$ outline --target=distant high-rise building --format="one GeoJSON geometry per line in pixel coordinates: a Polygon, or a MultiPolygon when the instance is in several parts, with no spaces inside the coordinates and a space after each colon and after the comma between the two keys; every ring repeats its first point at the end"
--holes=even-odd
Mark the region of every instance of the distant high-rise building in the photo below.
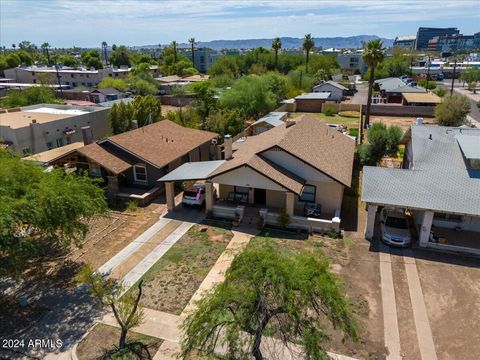
{"type": "Polygon", "coordinates": [[[420,27],[417,32],[415,44],[415,49],[418,50],[423,51],[427,50],[429,45],[429,41],[435,37],[452,35],[459,34],[459,30],[456,28],[432,28],[420,27]]]}
{"type": "Polygon", "coordinates": [[[400,36],[395,38],[393,45],[393,47],[409,48],[412,49],[415,47],[416,36],[414,35],[409,35],[405,36],[400,36]]]}

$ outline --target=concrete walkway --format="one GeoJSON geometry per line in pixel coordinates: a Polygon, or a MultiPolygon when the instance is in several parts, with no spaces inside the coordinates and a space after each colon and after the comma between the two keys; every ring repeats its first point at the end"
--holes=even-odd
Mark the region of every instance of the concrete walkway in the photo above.
{"type": "Polygon", "coordinates": [[[400,339],[398,323],[396,302],[391,263],[390,251],[389,247],[382,242],[380,242],[380,253],[379,251],[380,261],[381,289],[384,327],[384,341],[389,353],[386,358],[389,360],[401,360],[400,339]]]}
{"type": "Polygon", "coordinates": [[[437,356],[434,345],[432,333],[428,317],[423,294],[418,274],[415,258],[411,250],[407,248],[404,252],[404,261],[408,284],[415,324],[418,341],[421,357],[424,360],[437,360],[437,356]]]}

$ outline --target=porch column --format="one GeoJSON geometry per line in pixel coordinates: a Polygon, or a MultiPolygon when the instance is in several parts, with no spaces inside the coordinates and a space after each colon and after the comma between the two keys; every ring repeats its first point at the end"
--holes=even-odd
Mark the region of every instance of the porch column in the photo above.
{"type": "Polygon", "coordinates": [[[293,217],[294,213],[294,193],[290,192],[286,192],[286,198],[285,209],[287,214],[291,217],[293,217]]]}
{"type": "Polygon", "coordinates": [[[165,182],[165,190],[167,207],[168,211],[173,211],[175,207],[175,199],[174,186],[174,182],[165,182]]]}
{"type": "Polygon", "coordinates": [[[377,205],[368,204],[368,208],[367,221],[365,231],[365,238],[370,240],[372,239],[374,235],[374,231],[376,214],[378,207],[377,205]]]}
{"type": "Polygon", "coordinates": [[[249,189],[248,199],[248,203],[250,204],[254,204],[254,189],[255,188],[251,187],[249,189]]]}
{"type": "Polygon", "coordinates": [[[116,198],[116,197],[119,192],[119,187],[118,176],[116,175],[107,175],[107,196],[110,202],[113,202],[116,198]]]}
{"type": "Polygon", "coordinates": [[[419,245],[424,248],[427,244],[430,236],[430,233],[432,225],[434,212],[432,211],[425,211],[423,215],[422,223],[420,228],[419,241],[419,245]]]}
{"type": "Polygon", "coordinates": [[[213,207],[213,186],[212,182],[207,181],[205,184],[205,196],[206,212],[208,213],[212,211],[213,207]]]}

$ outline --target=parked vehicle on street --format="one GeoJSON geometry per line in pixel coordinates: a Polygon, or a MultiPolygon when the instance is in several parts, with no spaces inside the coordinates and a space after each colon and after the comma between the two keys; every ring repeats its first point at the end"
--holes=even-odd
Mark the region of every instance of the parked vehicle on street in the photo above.
{"type": "Polygon", "coordinates": [[[380,223],[382,240],[386,243],[391,245],[404,247],[408,246],[411,242],[411,234],[409,222],[406,215],[405,216],[405,211],[397,209],[393,210],[384,208],[381,213],[381,218],[380,223]]]}

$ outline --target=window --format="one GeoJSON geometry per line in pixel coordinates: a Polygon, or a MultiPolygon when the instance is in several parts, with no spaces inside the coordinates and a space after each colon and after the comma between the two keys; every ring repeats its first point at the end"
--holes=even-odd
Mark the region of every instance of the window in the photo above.
{"type": "Polygon", "coordinates": [[[436,220],[454,222],[463,222],[463,217],[460,215],[451,214],[445,213],[439,213],[435,212],[434,215],[434,217],[436,220]]]}
{"type": "Polygon", "coordinates": [[[102,175],[101,171],[101,167],[99,165],[91,163],[89,167],[90,172],[90,176],[93,177],[101,177],[102,175]]]}
{"type": "Polygon", "coordinates": [[[147,182],[147,180],[146,167],[142,165],[134,165],[134,180],[137,182],[147,182]]]}
{"type": "Polygon", "coordinates": [[[58,138],[56,141],[57,147],[60,147],[64,145],[63,140],[62,138],[58,138]]]}
{"type": "Polygon", "coordinates": [[[47,144],[46,145],[49,150],[53,148],[53,143],[51,142],[47,142],[47,144]]]}
{"type": "Polygon", "coordinates": [[[316,193],[316,187],[312,185],[305,185],[302,193],[299,197],[299,201],[304,202],[315,203],[316,193]]]}

